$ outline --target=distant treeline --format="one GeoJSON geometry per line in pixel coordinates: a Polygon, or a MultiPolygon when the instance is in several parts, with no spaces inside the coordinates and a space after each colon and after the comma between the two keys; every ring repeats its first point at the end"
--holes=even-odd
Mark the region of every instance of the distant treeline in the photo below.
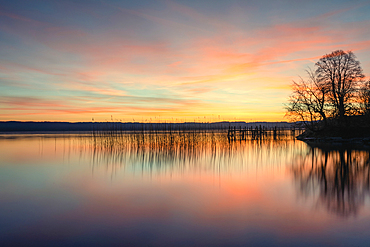
{"type": "Polygon", "coordinates": [[[39,132],[50,131],[68,131],[66,132],[75,131],[100,131],[109,130],[132,131],[144,131],[157,130],[161,131],[168,130],[216,130],[229,129],[229,127],[242,128],[268,127],[269,128],[274,127],[286,129],[292,128],[297,123],[279,122],[252,122],[248,123],[244,122],[226,122],[204,123],[187,122],[185,123],[150,123],[128,122],[123,123],[117,122],[78,122],[74,123],[66,122],[30,122],[8,121],[6,122],[0,122],[0,132],[24,132],[35,131],[39,132]]]}

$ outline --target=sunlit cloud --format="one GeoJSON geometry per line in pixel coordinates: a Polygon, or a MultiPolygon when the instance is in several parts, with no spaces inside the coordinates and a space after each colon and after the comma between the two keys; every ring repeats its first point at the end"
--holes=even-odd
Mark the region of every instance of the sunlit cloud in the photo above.
{"type": "MultiPolygon", "coordinates": [[[[370,36],[368,32],[369,17],[357,17],[357,13],[369,7],[366,3],[353,6],[343,4],[334,9],[327,7],[302,19],[288,9],[279,9],[287,16],[270,16],[262,23],[257,15],[249,14],[244,20],[232,18],[232,14],[238,15],[242,9],[229,8],[219,12],[179,1],[158,1],[158,7],[153,3],[147,6],[106,1],[84,6],[71,2],[51,3],[59,8],[52,10],[55,15],[33,14],[7,5],[0,13],[0,31],[6,36],[0,43],[3,55],[0,59],[0,97],[5,98],[0,102],[1,120],[24,120],[26,115],[38,115],[27,120],[55,120],[88,121],[92,118],[104,120],[114,113],[120,119],[131,119],[140,115],[144,119],[160,115],[169,119],[190,117],[195,118],[213,115],[222,115],[227,120],[263,120],[284,121],[284,104],[289,95],[291,81],[301,75],[323,55],[337,49],[352,50],[358,56],[366,74],[369,70],[369,60],[370,36]],[[56,99],[63,104],[54,105],[50,102],[56,99]],[[63,19],[62,15],[68,15],[68,20],[63,19]],[[22,105],[14,105],[18,99],[22,105]],[[32,98],[37,98],[41,101],[37,103],[32,98]]],[[[241,5],[248,14],[252,9],[262,10],[263,6],[256,6],[252,4],[241,5]]]]}

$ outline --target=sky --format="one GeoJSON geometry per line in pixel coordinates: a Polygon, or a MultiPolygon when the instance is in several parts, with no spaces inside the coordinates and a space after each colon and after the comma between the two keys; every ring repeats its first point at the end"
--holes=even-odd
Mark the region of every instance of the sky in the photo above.
{"type": "Polygon", "coordinates": [[[322,56],[338,49],[354,51],[368,79],[370,74],[370,1],[327,1],[323,0],[299,1],[275,1],[255,0],[251,1],[197,0],[139,0],[133,1],[99,0],[52,0],[44,1],[14,0],[0,2],[0,121],[16,120],[21,121],[95,121],[156,122],[171,121],[175,122],[254,121],[286,121],[284,106],[291,92],[291,82],[305,76],[308,69],[322,56]]]}

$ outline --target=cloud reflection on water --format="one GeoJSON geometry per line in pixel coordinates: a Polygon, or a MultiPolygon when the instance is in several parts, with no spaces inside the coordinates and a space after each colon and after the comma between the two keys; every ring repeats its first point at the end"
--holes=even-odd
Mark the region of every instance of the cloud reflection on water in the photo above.
{"type": "Polygon", "coordinates": [[[352,151],[350,156],[345,153],[342,158],[339,151],[328,151],[326,165],[327,193],[322,192],[321,173],[317,171],[325,164],[325,152],[318,149],[312,150],[304,143],[285,135],[278,139],[249,140],[229,142],[225,134],[217,133],[162,133],[147,135],[138,132],[129,134],[101,136],[81,135],[35,135],[26,139],[24,135],[11,139],[0,139],[0,184],[2,189],[0,195],[0,243],[41,244],[47,236],[50,246],[62,240],[67,244],[79,243],[90,244],[102,243],[115,245],[124,244],[163,246],[187,245],[191,241],[199,246],[221,245],[244,246],[249,243],[276,246],[304,244],[311,246],[315,244],[329,243],[335,246],[368,242],[367,235],[360,236],[353,242],[353,234],[357,234],[359,229],[370,229],[370,209],[365,206],[368,195],[368,171],[369,155],[367,151],[352,151]],[[350,194],[352,206],[343,208],[351,212],[356,208],[356,218],[349,222],[341,217],[332,217],[333,206],[342,187],[350,194]],[[348,185],[338,186],[332,182],[334,177],[332,171],[342,171],[338,163],[343,158],[347,163],[347,174],[344,178],[348,185]],[[310,178],[316,186],[313,195],[304,192],[313,185],[305,182],[306,174],[311,174],[310,178]],[[310,195],[305,202],[297,200],[297,190],[292,181],[304,188],[298,187],[298,198],[310,195]],[[330,202],[330,207],[311,207],[318,202],[330,202]]]}

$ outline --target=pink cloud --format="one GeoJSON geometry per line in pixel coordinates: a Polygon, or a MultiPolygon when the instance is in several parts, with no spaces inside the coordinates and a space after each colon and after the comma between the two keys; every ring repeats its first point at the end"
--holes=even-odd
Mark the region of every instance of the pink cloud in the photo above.
{"type": "MultiPolygon", "coordinates": [[[[39,83],[53,83],[61,90],[69,90],[79,95],[78,100],[73,97],[65,98],[66,103],[54,102],[37,102],[30,99],[18,103],[4,102],[5,106],[16,111],[26,111],[30,114],[35,112],[42,114],[42,109],[48,114],[58,114],[62,112],[70,114],[83,114],[111,112],[116,113],[123,112],[134,115],[161,112],[168,114],[197,114],[201,111],[206,112],[206,106],[224,112],[234,103],[228,101],[228,97],[236,92],[247,95],[250,102],[263,102],[255,96],[257,91],[263,89],[271,90],[265,93],[281,95],[283,90],[288,94],[291,79],[286,75],[288,71],[293,76],[304,73],[303,65],[314,63],[321,55],[336,49],[366,50],[370,48],[370,41],[362,37],[368,28],[368,21],[353,24],[333,25],[326,19],[352,9],[341,9],[305,20],[289,23],[267,26],[263,28],[243,30],[232,23],[213,16],[208,16],[186,6],[166,1],[166,5],[171,12],[149,12],[145,10],[120,9],[116,19],[123,13],[149,20],[156,29],[148,34],[128,27],[121,30],[110,30],[80,31],[76,28],[53,25],[10,13],[0,13],[3,16],[13,19],[12,26],[0,25],[2,29],[27,41],[29,39],[47,49],[42,50],[35,57],[58,57],[56,64],[40,58],[37,63],[30,58],[21,62],[8,61],[4,60],[0,65],[0,71],[10,78],[25,71],[52,76],[39,83]],[[169,99],[158,95],[161,91],[174,95],[169,99]],[[187,21],[180,22],[178,16],[185,17],[187,21]],[[161,35],[151,34],[157,30],[162,31],[161,35]],[[73,107],[74,102],[79,102],[79,107],[73,107]],[[81,98],[93,94],[89,99],[81,98]],[[143,104],[153,104],[151,108],[143,104]],[[58,108],[53,110],[47,108],[58,108]]],[[[283,111],[280,97],[269,112],[283,111]]],[[[23,76],[17,80],[25,80],[23,76]]]]}
{"type": "Polygon", "coordinates": [[[0,15],[5,16],[12,19],[21,21],[30,23],[36,25],[46,25],[48,24],[37,20],[32,19],[19,15],[13,13],[9,13],[1,11],[0,10],[0,15]]]}
{"type": "Polygon", "coordinates": [[[166,65],[170,67],[175,67],[183,63],[181,62],[183,61],[179,61],[166,65]]]}

